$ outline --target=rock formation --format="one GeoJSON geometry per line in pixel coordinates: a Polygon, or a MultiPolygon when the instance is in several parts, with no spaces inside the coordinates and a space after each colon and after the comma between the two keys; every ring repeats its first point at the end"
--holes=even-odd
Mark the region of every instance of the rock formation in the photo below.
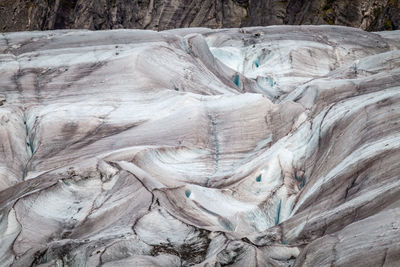
{"type": "Polygon", "coordinates": [[[79,30],[3,33],[0,39],[0,266],[223,266],[400,266],[400,31],[371,33],[357,29],[335,26],[272,26],[214,30],[203,28],[179,29],[159,32],[138,30],[90,31],[79,30]]]}
{"type": "Polygon", "coordinates": [[[205,27],[218,28],[252,26],[261,26],[283,24],[330,24],[357,27],[369,31],[392,30],[400,29],[400,0],[291,0],[287,1],[277,0],[194,0],[93,0],[0,0],[0,31],[48,30],[59,29],[85,29],[98,30],[128,28],[160,30],[187,27],[205,27]]]}

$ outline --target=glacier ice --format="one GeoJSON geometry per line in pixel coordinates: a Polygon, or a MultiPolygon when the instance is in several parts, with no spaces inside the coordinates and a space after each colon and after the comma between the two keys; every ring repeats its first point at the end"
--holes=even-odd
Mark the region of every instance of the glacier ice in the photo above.
{"type": "Polygon", "coordinates": [[[4,266],[150,266],[295,266],[400,265],[400,241],[400,57],[399,30],[392,33],[372,33],[352,28],[332,26],[272,26],[214,30],[202,28],[180,29],[159,32],[138,30],[87,31],[81,30],[5,33],[0,36],[0,264],[4,266]]]}

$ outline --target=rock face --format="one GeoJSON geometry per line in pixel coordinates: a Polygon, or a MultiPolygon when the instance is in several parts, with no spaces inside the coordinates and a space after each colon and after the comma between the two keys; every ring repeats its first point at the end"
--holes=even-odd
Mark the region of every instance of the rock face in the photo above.
{"type": "Polygon", "coordinates": [[[208,27],[215,28],[288,24],[331,24],[357,27],[368,31],[397,30],[400,26],[400,0],[307,0],[291,0],[287,1],[277,0],[173,0],[50,0],[0,0],[0,31],[48,30],[59,29],[85,29],[98,30],[128,28],[161,30],[185,27],[208,27]]]}
{"type": "Polygon", "coordinates": [[[139,30],[26,32],[2,34],[0,40],[0,259],[1,266],[186,266],[190,265],[205,266],[400,266],[400,31],[369,33],[358,29],[334,26],[274,26],[223,30],[196,28],[157,32],[139,30]]]}

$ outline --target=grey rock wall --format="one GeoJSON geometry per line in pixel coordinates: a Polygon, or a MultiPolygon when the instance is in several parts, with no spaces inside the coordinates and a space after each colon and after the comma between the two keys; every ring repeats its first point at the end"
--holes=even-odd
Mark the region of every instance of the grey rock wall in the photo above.
{"type": "Polygon", "coordinates": [[[391,30],[399,29],[400,23],[400,0],[358,0],[354,1],[338,0],[291,0],[287,1],[269,0],[134,0],[94,0],[0,0],[0,31],[46,30],[59,29],[92,29],[90,30],[129,28],[161,30],[186,27],[203,27],[218,28],[291,24],[329,24],[349,26],[355,27],[370,31],[391,30]]]}

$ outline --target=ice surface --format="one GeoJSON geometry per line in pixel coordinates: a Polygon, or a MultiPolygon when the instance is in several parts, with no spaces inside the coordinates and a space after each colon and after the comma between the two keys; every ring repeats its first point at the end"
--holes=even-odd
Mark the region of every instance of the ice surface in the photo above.
{"type": "Polygon", "coordinates": [[[60,31],[5,33],[0,36],[0,243],[0,266],[186,266],[190,265],[205,266],[318,266],[329,265],[399,266],[400,208],[400,58],[399,31],[388,33],[370,33],[346,27],[316,26],[273,26],[236,29],[180,29],[162,32],[131,30],[97,31],[60,31]]]}

